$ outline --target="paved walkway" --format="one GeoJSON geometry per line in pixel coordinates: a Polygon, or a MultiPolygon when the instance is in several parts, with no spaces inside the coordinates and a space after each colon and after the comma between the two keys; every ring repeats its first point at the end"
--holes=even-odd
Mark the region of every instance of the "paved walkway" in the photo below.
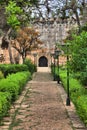
{"type": "Polygon", "coordinates": [[[10,116],[4,118],[4,125],[2,126],[0,126],[0,130],[86,130],[82,122],[81,122],[76,114],[73,104],[70,105],[72,106],[67,106],[65,105],[66,95],[63,88],[55,82],[54,83],[53,78],[51,74],[49,73],[44,73],[36,72],[34,76],[32,81],[29,81],[23,92],[19,98],[20,99],[16,101],[14,105],[11,109],[10,112],[10,116]]]}

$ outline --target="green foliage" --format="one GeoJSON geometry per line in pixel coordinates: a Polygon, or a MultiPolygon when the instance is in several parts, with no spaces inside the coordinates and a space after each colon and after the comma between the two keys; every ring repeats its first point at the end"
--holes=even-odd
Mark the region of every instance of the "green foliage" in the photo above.
{"type": "Polygon", "coordinates": [[[87,81],[86,83],[87,77],[87,72],[86,74],[87,70],[87,32],[83,32],[78,36],[74,35],[74,40],[70,43],[72,44],[71,49],[71,53],[72,51],[71,56],[72,57],[70,65],[72,70],[77,73],[79,72],[80,73],[79,77],[80,75],[80,80],[81,80],[83,84],[87,85],[87,81]]]}
{"type": "MultiPolygon", "coordinates": [[[[70,97],[73,102],[75,105],[77,111],[79,115],[86,125],[87,125],[87,91],[81,84],[77,79],[73,78],[73,75],[71,74],[70,73],[69,84],[70,82],[69,87],[70,97]]],[[[66,91],[67,91],[67,74],[66,69],[64,70],[65,69],[62,70],[61,68],[60,73],[60,78],[63,85],[66,91]]]]}
{"type": "Polygon", "coordinates": [[[21,24],[19,19],[19,15],[21,15],[23,11],[22,10],[19,6],[18,7],[15,1],[10,1],[7,7],[6,8],[7,22],[12,28],[14,28],[18,26],[20,26],[20,24],[21,24]]]}
{"type": "Polygon", "coordinates": [[[80,32],[85,31],[87,32],[87,22],[85,25],[81,26],[80,31],[80,32]]]}
{"type": "Polygon", "coordinates": [[[87,95],[82,95],[78,97],[77,100],[77,101],[76,105],[78,110],[78,114],[79,114],[81,118],[84,122],[86,125],[87,127],[87,95]]]}
{"type": "Polygon", "coordinates": [[[2,72],[1,70],[0,73],[0,79],[3,79],[4,77],[3,73],[2,72]]]}
{"type": "Polygon", "coordinates": [[[4,118],[2,117],[6,115],[8,111],[11,104],[12,103],[17,99],[19,94],[20,94],[24,87],[27,81],[31,79],[31,74],[28,72],[18,72],[18,73],[10,75],[5,79],[2,79],[0,82],[0,119],[4,118]]]}
{"type": "Polygon", "coordinates": [[[10,75],[5,79],[2,79],[0,82],[0,91],[3,92],[10,92],[12,99],[12,101],[15,101],[16,100],[18,96],[21,92],[23,89],[23,88],[28,80],[29,79],[30,81],[31,77],[31,74],[28,72],[18,72],[18,73],[10,75]]]}
{"type": "Polygon", "coordinates": [[[0,92],[0,120],[6,115],[8,111],[11,104],[11,96],[9,92],[0,92]]]}
{"type": "Polygon", "coordinates": [[[31,73],[29,72],[19,72],[15,74],[13,74],[8,76],[7,78],[10,82],[12,79],[12,82],[16,83],[19,87],[20,85],[19,90],[19,95],[23,89],[25,85],[28,80],[31,80],[31,73]]]}
{"type": "Polygon", "coordinates": [[[9,74],[15,73],[23,71],[28,71],[28,69],[27,65],[23,64],[1,64],[0,66],[0,70],[1,70],[5,77],[9,74]]]}
{"type": "Polygon", "coordinates": [[[36,67],[32,62],[30,59],[25,59],[24,64],[28,66],[28,70],[32,73],[36,71],[37,71],[36,68],[36,67]]]}
{"type": "Polygon", "coordinates": [[[12,99],[12,101],[15,101],[16,100],[18,95],[19,89],[20,86],[16,83],[14,83],[11,79],[11,81],[7,79],[2,79],[0,82],[0,91],[3,92],[10,92],[12,99]]]}

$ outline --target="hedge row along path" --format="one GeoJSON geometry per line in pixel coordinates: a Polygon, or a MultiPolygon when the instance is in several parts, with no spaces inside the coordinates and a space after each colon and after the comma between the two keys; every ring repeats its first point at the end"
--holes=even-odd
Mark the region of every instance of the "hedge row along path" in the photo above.
{"type": "Polygon", "coordinates": [[[71,102],[71,106],[66,106],[65,104],[66,98],[66,94],[64,91],[64,90],[61,85],[58,85],[57,82],[53,81],[53,78],[51,74],[50,73],[46,73],[36,72],[33,77],[33,80],[28,82],[25,88],[25,89],[19,98],[12,107],[10,111],[10,116],[4,118],[3,125],[4,126],[0,126],[0,130],[87,130],[84,125],[80,120],[77,115],[73,104],[71,102]]]}

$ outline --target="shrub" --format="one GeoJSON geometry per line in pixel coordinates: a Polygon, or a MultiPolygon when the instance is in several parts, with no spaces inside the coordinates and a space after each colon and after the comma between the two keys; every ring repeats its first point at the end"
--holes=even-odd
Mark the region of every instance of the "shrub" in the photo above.
{"type": "Polygon", "coordinates": [[[21,64],[23,65],[19,64],[1,64],[0,67],[1,72],[2,70],[2,74],[3,72],[5,77],[9,74],[15,73],[23,71],[27,71],[28,69],[27,65],[21,64]]]}
{"type": "Polygon", "coordinates": [[[6,115],[8,111],[11,104],[11,97],[10,93],[6,92],[0,92],[0,120],[6,115]]]}
{"type": "Polygon", "coordinates": [[[19,90],[19,95],[23,89],[25,85],[28,80],[31,80],[31,73],[29,72],[18,72],[18,73],[10,75],[7,76],[9,77],[7,77],[10,82],[12,79],[12,82],[16,83],[19,87],[20,85],[19,90]]]}
{"type": "Polygon", "coordinates": [[[0,79],[3,79],[4,77],[3,73],[0,71],[0,79]]]}
{"type": "Polygon", "coordinates": [[[87,95],[81,95],[83,96],[79,96],[77,99],[76,106],[78,111],[77,111],[81,118],[83,120],[86,125],[87,125],[87,95]]]}
{"type": "Polygon", "coordinates": [[[15,101],[16,100],[18,95],[19,89],[20,86],[15,82],[15,84],[11,79],[11,81],[7,79],[4,79],[0,81],[0,91],[3,92],[10,92],[12,99],[12,101],[15,101]]]}
{"type": "Polygon", "coordinates": [[[24,64],[28,66],[28,70],[32,73],[36,71],[37,71],[36,68],[36,67],[32,62],[30,59],[25,59],[24,64]]]}
{"type": "Polygon", "coordinates": [[[78,73],[78,71],[80,75],[79,76],[81,82],[85,85],[87,85],[87,32],[83,32],[79,35],[80,36],[74,35],[73,39],[74,38],[72,42],[71,40],[71,55],[72,59],[71,57],[71,64],[70,62],[71,68],[73,71],[73,72],[78,73]]]}
{"type": "Polygon", "coordinates": [[[10,100],[15,101],[16,100],[18,96],[21,92],[23,88],[27,81],[31,79],[31,74],[28,72],[17,72],[19,73],[9,75],[6,79],[2,79],[0,82],[0,91],[3,92],[10,92],[12,99],[10,100]]]}
{"type": "MultiPolygon", "coordinates": [[[[70,74],[70,80],[69,78],[70,85],[69,86],[70,90],[69,88],[70,92],[70,97],[74,104],[75,104],[77,111],[77,112],[86,125],[87,125],[87,91],[77,79],[73,78],[72,74],[70,74]]],[[[66,91],[67,91],[67,75],[66,70],[60,70],[60,77],[63,85],[66,91]]]]}
{"type": "Polygon", "coordinates": [[[17,99],[19,94],[20,94],[24,87],[27,81],[31,79],[31,73],[27,71],[25,72],[19,72],[15,74],[8,75],[6,79],[2,79],[0,82],[0,119],[2,119],[7,113],[9,109],[11,103],[12,103],[17,99]]]}

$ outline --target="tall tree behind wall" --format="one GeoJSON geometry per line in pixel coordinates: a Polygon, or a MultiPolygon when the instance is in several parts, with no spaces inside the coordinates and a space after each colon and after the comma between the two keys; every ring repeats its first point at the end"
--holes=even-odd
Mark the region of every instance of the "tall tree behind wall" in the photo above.
{"type": "Polygon", "coordinates": [[[1,0],[0,3],[1,7],[0,5],[1,10],[3,10],[3,14],[0,15],[4,16],[3,20],[1,25],[3,25],[3,26],[2,30],[6,30],[5,33],[4,37],[3,35],[2,47],[4,48],[8,46],[9,55],[10,59],[10,62],[13,63],[12,53],[11,50],[11,46],[10,42],[12,38],[12,37],[16,37],[11,35],[13,35],[16,34],[11,32],[16,32],[16,29],[21,26],[25,26],[25,22],[26,24],[30,21],[27,20],[29,20],[27,15],[26,12],[27,7],[33,5],[31,4],[36,4],[37,0],[30,1],[26,0],[26,2],[25,2],[22,0],[21,1],[19,0],[18,1],[14,0],[15,1],[7,0],[1,0]],[[6,29],[7,26],[7,31],[6,29]],[[5,45],[6,43],[7,45],[5,45]],[[3,46],[4,44],[4,47],[3,46]]]}

